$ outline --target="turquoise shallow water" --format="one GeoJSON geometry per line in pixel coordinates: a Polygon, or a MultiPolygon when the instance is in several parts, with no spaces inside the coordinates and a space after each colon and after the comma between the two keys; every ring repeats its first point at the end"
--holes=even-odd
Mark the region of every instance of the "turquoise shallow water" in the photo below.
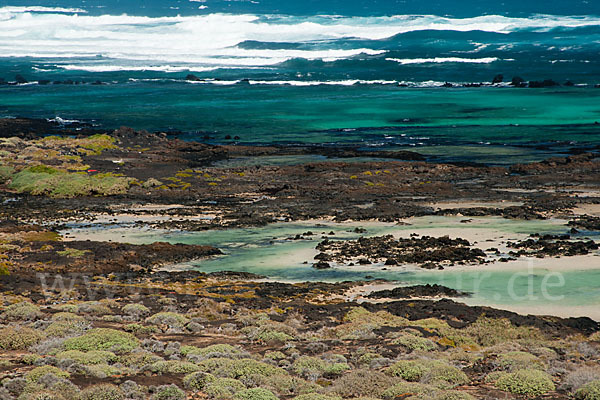
{"type": "MultiPolygon", "coordinates": [[[[549,311],[553,307],[600,306],[600,269],[577,268],[565,257],[565,270],[546,270],[543,261],[533,260],[532,270],[511,270],[476,268],[459,270],[450,268],[440,271],[430,271],[412,267],[387,267],[382,265],[339,267],[323,270],[317,270],[311,267],[315,253],[314,249],[324,233],[334,232],[333,239],[350,239],[360,237],[353,230],[357,225],[337,224],[281,223],[259,228],[233,229],[219,231],[184,233],[180,232],[162,233],[125,230],[97,230],[85,231],[89,238],[110,233],[111,237],[134,243],[146,243],[158,240],[164,240],[174,243],[207,244],[219,246],[226,254],[217,258],[190,263],[182,266],[206,272],[212,272],[225,270],[250,272],[266,276],[270,279],[295,282],[310,281],[321,281],[332,282],[350,280],[387,279],[401,285],[435,283],[472,293],[471,302],[510,307],[546,307],[549,311]],[[315,233],[312,240],[286,240],[308,231],[315,233]]],[[[562,224],[551,221],[513,221],[500,218],[487,218],[483,224],[470,226],[476,229],[497,229],[508,239],[518,234],[543,233],[564,233],[568,229],[562,224]]],[[[459,218],[427,217],[414,219],[411,226],[403,226],[380,224],[366,224],[367,235],[381,235],[400,231],[415,232],[425,229],[450,229],[460,227],[459,218]]],[[[599,239],[600,233],[585,232],[581,236],[599,239]]]]}
{"type": "Polygon", "coordinates": [[[216,143],[226,142],[225,135],[239,136],[241,143],[355,144],[370,149],[403,148],[441,157],[491,162],[504,160],[508,162],[535,161],[559,153],[565,153],[572,147],[600,144],[600,125],[594,125],[600,118],[600,90],[579,88],[543,90],[498,88],[456,89],[424,89],[383,86],[297,87],[267,87],[263,86],[229,87],[175,83],[156,85],[145,83],[128,83],[108,86],[58,86],[0,87],[0,115],[24,115],[44,118],[58,116],[63,118],[84,120],[94,115],[94,122],[107,127],[130,126],[152,130],[182,130],[189,133],[181,137],[216,143]]]}
{"type": "Polygon", "coordinates": [[[231,1],[223,0],[189,1],[185,0],[130,2],[114,0],[54,0],[37,3],[32,0],[13,0],[0,6],[0,116],[54,118],[87,121],[109,129],[125,125],[140,129],[178,131],[186,138],[218,143],[239,135],[239,143],[301,143],[335,145],[349,144],[375,148],[407,147],[461,160],[492,161],[502,157],[501,163],[537,160],[545,156],[568,153],[571,147],[599,145],[600,91],[593,87],[600,82],[600,4],[589,1],[555,2],[486,1],[414,0],[368,1],[231,1]],[[543,89],[515,89],[504,86],[514,77],[537,81],[552,79],[563,86],[543,89]],[[443,84],[490,83],[497,74],[503,74],[502,87],[442,88],[443,84]],[[196,82],[185,81],[188,74],[195,75],[196,82]]]}

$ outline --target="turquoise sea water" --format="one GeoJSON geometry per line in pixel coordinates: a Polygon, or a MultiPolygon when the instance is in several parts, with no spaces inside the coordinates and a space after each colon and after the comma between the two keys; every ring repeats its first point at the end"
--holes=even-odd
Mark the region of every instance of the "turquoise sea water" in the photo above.
{"type": "Polygon", "coordinates": [[[0,77],[11,83],[19,73],[29,83],[0,86],[0,116],[19,116],[81,120],[111,129],[125,124],[139,129],[181,131],[185,137],[222,143],[227,135],[239,136],[242,143],[278,143],[357,144],[375,148],[406,147],[421,148],[424,153],[456,154],[456,158],[471,159],[470,152],[499,154],[507,162],[538,159],[551,154],[563,154],[573,147],[599,144],[600,91],[593,86],[600,82],[600,4],[591,1],[553,2],[432,1],[262,1],[188,0],[129,2],[113,0],[54,0],[50,1],[16,0],[0,5],[0,77]],[[515,75],[528,80],[552,79],[564,86],[542,89],[513,89],[505,86],[515,75]],[[444,83],[490,83],[495,75],[504,74],[504,82],[495,87],[443,88],[444,83]],[[455,151],[439,150],[438,146],[458,146],[455,151]],[[200,81],[186,81],[187,74],[194,74],[200,81]]]}

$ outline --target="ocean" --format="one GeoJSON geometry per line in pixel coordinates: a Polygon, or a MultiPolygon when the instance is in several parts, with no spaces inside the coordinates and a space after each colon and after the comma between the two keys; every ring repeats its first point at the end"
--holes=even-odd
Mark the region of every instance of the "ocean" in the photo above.
{"type": "Polygon", "coordinates": [[[185,138],[217,143],[228,142],[231,137],[244,144],[309,144],[333,146],[349,145],[373,149],[407,148],[444,160],[465,160],[496,164],[530,161],[600,145],[600,61],[600,1],[440,1],[390,0],[384,1],[160,0],[128,2],[116,0],[3,0],[0,4],[0,83],[0,117],[55,118],[65,124],[76,119],[109,129],[125,125],[140,129],[168,131],[185,138]],[[527,81],[553,80],[561,86],[538,88],[518,88],[508,85],[515,76],[527,81]],[[503,82],[491,83],[500,74],[503,82]]]}

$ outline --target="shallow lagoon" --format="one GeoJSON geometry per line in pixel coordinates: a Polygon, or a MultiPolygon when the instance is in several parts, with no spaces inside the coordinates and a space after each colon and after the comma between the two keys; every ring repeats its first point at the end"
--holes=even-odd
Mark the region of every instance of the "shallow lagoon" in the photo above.
{"type": "MultiPolygon", "coordinates": [[[[474,218],[470,224],[460,224],[460,217],[423,217],[406,220],[411,224],[403,225],[370,222],[362,223],[337,223],[329,222],[275,223],[264,227],[195,232],[160,232],[129,227],[125,224],[90,228],[73,227],[68,233],[76,238],[100,239],[115,238],[132,243],[150,243],[156,241],[180,243],[213,245],[222,249],[225,255],[207,260],[196,261],[176,266],[207,272],[228,270],[250,272],[266,276],[270,280],[290,282],[313,281],[334,282],[338,281],[384,279],[398,285],[437,284],[472,293],[471,297],[460,300],[469,304],[486,305],[535,313],[564,315],[576,313],[593,316],[600,310],[600,254],[583,257],[565,257],[561,259],[537,259],[506,263],[495,263],[480,266],[450,267],[443,270],[425,270],[412,265],[387,268],[380,264],[364,266],[336,266],[330,269],[318,270],[312,268],[313,257],[317,254],[314,246],[325,237],[332,239],[354,239],[359,237],[389,234],[404,236],[414,233],[440,236],[446,234],[465,237],[473,242],[479,240],[482,248],[491,247],[502,241],[524,237],[532,233],[565,233],[567,228],[562,220],[528,221],[517,221],[494,217],[474,218]],[[290,240],[296,236],[309,231],[314,233],[311,239],[290,240]],[[353,230],[361,226],[368,231],[360,234],[353,230]],[[496,242],[484,243],[483,239],[493,237],[496,242]]],[[[585,232],[579,236],[599,238],[599,233],[585,232]]]]}

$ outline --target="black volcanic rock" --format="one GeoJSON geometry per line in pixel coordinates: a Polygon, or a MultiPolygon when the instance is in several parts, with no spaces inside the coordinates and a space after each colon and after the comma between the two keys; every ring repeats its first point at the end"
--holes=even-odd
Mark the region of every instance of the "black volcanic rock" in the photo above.
{"type": "Polygon", "coordinates": [[[313,268],[318,269],[327,269],[331,268],[330,264],[324,261],[320,261],[314,264],[313,263],[313,268]]]}
{"type": "Polygon", "coordinates": [[[28,83],[28,80],[21,75],[19,74],[18,73],[15,77],[15,80],[17,84],[23,84],[28,83]]]}
{"type": "Polygon", "coordinates": [[[504,79],[504,76],[501,74],[499,74],[495,76],[492,81],[492,84],[495,84],[502,83],[504,79]]]}
{"type": "Polygon", "coordinates": [[[516,76],[512,78],[510,85],[517,87],[524,87],[526,86],[526,82],[523,78],[516,76]]]}
{"type": "Polygon", "coordinates": [[[437,284],[430,285],[429,283],[425,285],[418,285],[406,287],[399,287],[389,290],[383,290],[370,293],[367,297],[375,299],[388,298],[396,299],[416,297],[436,297],[440,296],[449,297],[465,297],[470,294],[463,292],[437,284]]]}
{"type": "Polygon", "coordinates": [[[560,86],[560,84],[554,80],[548,79],[549,80],[539,81],[530,81],[529,84],[529,88],[542,88],[560,86]]]}

